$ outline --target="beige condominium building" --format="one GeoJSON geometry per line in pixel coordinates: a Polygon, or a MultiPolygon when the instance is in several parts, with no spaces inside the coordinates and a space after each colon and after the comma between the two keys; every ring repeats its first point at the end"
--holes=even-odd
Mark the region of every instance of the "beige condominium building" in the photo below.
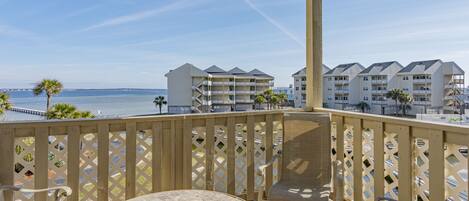
{"type": "MultiPolygon", "coordinates": [[[[294,79],[293,93],[294,97],[293,98],[294,102],[294,106],[298,108],[303,108],[306,102],[306,68],[302,68],[302,69],[291,75],[294,79]]],[[[323,65],[322,72],[324,74],[331,70],[330,68],[325,65],[323,65]]],[[[325,87],[324,80],[323,81],[323,88],[325,87]]],[[[322,97],[325,99],[325,96],[322,97]]],[[[325,100],[322,101],[325,102],[325,100]]]]}
{"type": "MultiPolygon", "coordinates": [[[[257,69],[252,70],[248,72],[236,67],[228,71],[226,71],[215,65],[203,70],[191,64],[186,63],[166,74],[168,90],[168,113],[193,113],[216,112],[241,111],[247,111],[252,110],[257,107],[254,101],[256,95],[264,91],[273,87],[273,77],[257,69]]],[[[260,105],[261,109],[266,105],[260,105]]]]}
{"type": "Polygon", "coordinates": [[[425,61],[417,61],[411,63],[397,73],[397,86],[414,97],[409,114],[428,113],[459,113],[460,98],[462,98],[464,87],[464,71],[454,62],[444,62],[440,60],[429,60],[425,61]]]}
{"type": "MultiPolygon", "coordinates": [[[[358,103],[363,102],[367,103],[369,107],[368,112],[378,114],[393,114],[396,110],[396,104],[394,100],[386,98],[386,93],[393,89],[401,89],[413,97],[413,101],[410,105],[410,109],[407,114],[414,115],[424,113],[444,113],[449,114],[462,113],[464,106],[464,76],[465,72],[454,62],[444,62],[441,60],[429,60],[425,61],[418,61],[412,62],[404,67],[397,61],[375,63],[364,69],[359,63],[342,64],[329,71],[324,74],[323,83],[323,89],[324,107],[339,109],[355,110],[358,103]]],[[[295,85],[295,100],[303,98],[302,95],[305,88],[296,88],[297,81],[301,79],[300,72],[293,74],[295,85]]],[[[304,103],[295,101],[295,107],[302,107],[304,103]]]]}
{"type": "Polygon", "coordinates": [[[394,112],[396,110],[391,110],[389,107],[394,104],[393,101],[386,98],[386,94],[389,89],[398,88],[397,83],[397,79],[396,73],[400,71],[403,67],[399,62],[395,61],[388,62],[375,63],[371,65],[367,68],[358,74],[360,86],[359,85],[360,94],[360,98],[359,102],[363,101],[367,103],[369,107],[369,112],[376,114],[389,114],[394,112]]]}
{"type": "Polygon", "coordinates": [[[324,74],[323,83],[324,81],[323,95],[325,98],[324,107],[339,109],[346,109],[356,103],[359,102],[360,98],[359,79],[358,74],[365,69],[361,64],[357,63],[350,63],[348,64],[341,64],[329,71],[324,74]]]}

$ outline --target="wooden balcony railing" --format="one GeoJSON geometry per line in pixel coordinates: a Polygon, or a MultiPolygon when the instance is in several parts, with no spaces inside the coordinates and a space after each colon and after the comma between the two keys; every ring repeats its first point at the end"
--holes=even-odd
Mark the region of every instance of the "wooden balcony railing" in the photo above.
{"type": "Polygon", "coordinates": [[[468,163],[469,127],[382,116],[325,109],[316,109],[316,111],[332,113],[332,159],[334,166],[333,183],[336,200],[374,200],[378,197],[386,197],[398,200],[408,201],[413,200],[430,200],[434,201],[453,200],[468,200],[468,163]]]}
{"type": "MultiPolygon", "coordinates": [[[[11,123],[0,123],[0,182],[4,185],[16,185],[32,188],[43,188],[64,185],[70,186],[74,193],[67,200],[123,200],[148,193],[176,189],[205,189],[225,192],[251,199],[255,199],[255,194],[264,184],[270,187],[278,178],[278,163],[268,174],[267,181],[255,173],[257,167],[272,159],[272,155],[280,150],[283,133],[283,111],[267,111],[261,112],[226,113],[144,117],[103,120],[84,120],[11,123]]],[[[6,192],[6,200],[32,200],[43,201],[47,200],[47,193],[25,194],[6,192]]]]}
{"type": "MultiPolygon", "coordinates": [[[[277,111],[179,115],[102,120],[87,120],[44,122],[0,123],[0,183],[19,185],[31,188],[42,188],[68,184],[75,193],[67,200],[122,200],[158,191],[193,188],[221,191],[240,196],[249,200],[255,200],[257,191],[264,185],[268,188],[279,179],[279,164],[269,171],[266,181],[255,173],[257,167],[272,159],[273,154],[281,150],[283,135],[283,111],[277,111]]],[[[469,191],[467,174],[468,164],[469,127],[326,109],[315,109],[315,111],[331,113],[331,124],[333,176],[333,194],[337,200],[374,200],[378,197],[386,197],[401,200],[467,200],[469,191]]],[[[47,200],[47,194],[10,194],[6,197],[24,200],[47,200]]]]}

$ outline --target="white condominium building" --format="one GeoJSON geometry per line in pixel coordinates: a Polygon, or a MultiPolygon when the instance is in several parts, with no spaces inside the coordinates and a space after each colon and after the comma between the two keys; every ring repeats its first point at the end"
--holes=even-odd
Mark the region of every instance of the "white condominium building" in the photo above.
{"type": "MultiPolygon", "coordinates": [[[[303,68],[297,72],[292,75],[294,79],[293,93],[294,97],[294,106],[298,108],[303,108],[306,102],[306,68],[303,68]]],[[[323,65],[322,72],[324,74],[331,70],[330,68],[325,65],[323,65]]],[[[325,87],[324,81],[323,79],[323,91],[325,87]]],[[[325,102],[325,101],[326,100],[322,101],[325,102]]]]}
{"type": "Polygon", "coordinates": [[[324,107],[339,109],[346,109],[347,107],[357,103],[360,99],[360,87],[359,89],[360,81],[358,74],[365,69],[361,64],[357,63],[351,63],[349,64],[342,64],[325,73],[323,80],[324,84],[323,91],[323,98],[325,98],[324,107]]]}
{"type": "MultiPolygon", "coordinates": [[[[414,98],[410,110],[406,113],[412,115],[423,113],[459,113],[463,111],[464,99],[464,71],[454,62],[444,62],[440,60],[429,60],[412,62],[405,67],[396,61],[377,63],[371,65],[365,69],[359,63],[345,64],[340,65],[324,74],[324,86],[323,90],[324,106],[329,108],[342,109],[357,109],[356,105],[361,102],[366,102],[370,108],[368,112],[378,114],[391,114],[395,112],[396,105],[394,100],[387,99],[385,94],[390,90],[398,88],[409,94],[414,98]]],[[[304,97],[299,93],[304,93],[295,87],[295,93],[296,99],[304,97]]],[[[302,107],[303,103],[294,102],[296,107],[302,107]]],[[[298,78],[293,75],[296,84],[298,78]]]]}
{"type": "Polygon", "coordinates": [[[455,62],[444,62],[440,60],[430,60],[426,61],[419,61],[411,63],[397,73],[398,78],[397,87],[412,95],[414,100],[409,114],[428,113],[455,113],[459,112],[459,100],[462,96],[464,87],[464,72],[455,62]]]}
{"type": "Polygon", "coordinates": [[[242,111],[246,111],[254,109],[255,105],[254,101],[256,95],[272,87],[274,78],[259,70],[255,69],[249,72],[244,71],[240,68],[236,68],[226,71],[216,66],[212,66],[204,70],[198,68],[191,64],[186,63],[166,74],[168,89],[168,109],[169,113],[188,113],[242,111]]]}
{"type": "Polygon", "coordinates": [[[396,73],[400,71],[403,67],[400,63],[395,61],[376,63],[371,65],[367,68],[358,74],[360,85],[358,88],[360,92],[360,98],[359,102],[363,101],[367,103],[369,107],[370,113],[381,114],[388,114],[393,112],[396,110],[390,110],[389,105],[393,105],[392,100],[386,100],[386,94],[390,88],[391,89],[398,88],[397,83],[397,79],[396,73]]]}

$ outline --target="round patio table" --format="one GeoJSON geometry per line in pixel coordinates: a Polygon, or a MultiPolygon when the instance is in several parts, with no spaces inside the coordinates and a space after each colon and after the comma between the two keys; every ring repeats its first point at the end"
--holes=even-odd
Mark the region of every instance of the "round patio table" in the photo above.
{"type": "Polygon", "coordinates": [[[131,199],[128,201],[242,201],[243,199],[227,194],[219,192],[202,190],[177,190],[173,191],[168,191],[150,194],[131,199]]]}

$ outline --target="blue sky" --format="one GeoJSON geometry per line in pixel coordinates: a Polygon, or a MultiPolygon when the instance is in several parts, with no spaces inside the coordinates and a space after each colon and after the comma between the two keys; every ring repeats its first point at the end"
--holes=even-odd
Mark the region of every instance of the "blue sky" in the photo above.
{"type": "MultiPolygon", "coordinates": [[[[1,71],[0,88],[11,87],[29,87],[35,82],[43,78],[56,78],[61,80],[67,88],[106,88],[121,87],[166,88],[166,80],[164,75],[169,70],[187,62],[203,68],[213,64],[226,68],[237,66],[247,69],[258,68],[276,77],[276,86],[286,86],[293,81],[290,75],[305,65],[304,39],[305,35],[305,0],[79,0],[0,0],[0,67],[1,71]]],[[[432,0],[420,1],[398,0],[324,0],[324,61],[330,68],[342,63],[359,62],[366,66],[374,62],[396,60],[406,66],[410,61],[440,58],[444,60],[456,62],[469,73],[469,0],[432,0]]]]}

